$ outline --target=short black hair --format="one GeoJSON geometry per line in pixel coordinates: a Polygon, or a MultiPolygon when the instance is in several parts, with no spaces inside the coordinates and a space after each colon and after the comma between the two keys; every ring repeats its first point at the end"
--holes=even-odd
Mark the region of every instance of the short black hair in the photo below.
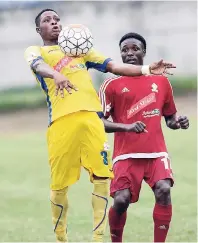
{"type": "Polygon", "coordinates": [[[140,35],[136,33],[132,32],[131,32],[126,34],[120,39],[119,44],[120,47],[121,45],[121,43],[125,40],[131,38],[133,38],[139,40],[141,42],[142,42],[143,45],[146,52],[146,48],[147,46],[146,41],[143,36],[140,35]]]}
{"type": "Polygon", "coordinates": [[[43,9],[43,10],[39,12],[35,19],[35,23],[37,27],[40,25],[40,17],[44,12],[51,11],[56,13],[57,15],[57,12],[55,10],[51,9],[43,9]]]}

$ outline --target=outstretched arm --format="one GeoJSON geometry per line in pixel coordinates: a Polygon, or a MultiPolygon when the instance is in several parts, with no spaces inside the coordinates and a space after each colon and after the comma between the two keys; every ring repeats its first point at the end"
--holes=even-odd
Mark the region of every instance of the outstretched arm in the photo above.
{"type": "Polygon", "coordinates": [[[109,61],[106,68],[107,71],[116,75],[127,76],[139,76],[147,73],[148,75],[150,72],[149,66],[140,66],[129,64],[122,64],[124,63],[119,64],[113,61],[109,61]]]}
{"type": "Polygon", "coordinates": [[[129,64],[119,64],[113,61],[109,61],[106,68],[107,71],[112,73],[116,75],[127,76],[136,76],[153,74],[155,75],[170,74],[167,70],[167,69],[174,68],[176,67],[172,64],[163,62],[163,60],[159,60],[161,61],[154,63],[150,65],[146,65],[140,66],[129,64]]]}
{"type": "Polygon", "coordinates": [[[116,75],[127,76],[136,76],[147,75],[151,74],[156,75],[170,74],[167,69],[175,68],[175,66],[174,65],[170,63],[166,63],[162,60],[159,61],[150,65],[146,65],[140,66],[129,64],[118,63],[114,61],[110,58],[108,58],[104,56],[100,53],[94,49],[92,48],[88,53],[88,54],[83,57],[86,65],[87,69],[92,68],[102,72],[108,72],[112,73],[116,75]]]}

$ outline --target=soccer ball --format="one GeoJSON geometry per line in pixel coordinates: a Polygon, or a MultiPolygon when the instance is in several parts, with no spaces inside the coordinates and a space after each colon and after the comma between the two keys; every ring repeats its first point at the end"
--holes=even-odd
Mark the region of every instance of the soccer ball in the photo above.
{"type": "Polygon", "coordinates": [[[74,25],[69,25],[63,28],[60,33],[58,39],[58,44],[63,53],[67,56],[74,57],[81,57],[87,54],[89,51],[93,46],[93,38],[91,33],[88,28],[82,25],[76,25],[72,24],[74,25]]]}

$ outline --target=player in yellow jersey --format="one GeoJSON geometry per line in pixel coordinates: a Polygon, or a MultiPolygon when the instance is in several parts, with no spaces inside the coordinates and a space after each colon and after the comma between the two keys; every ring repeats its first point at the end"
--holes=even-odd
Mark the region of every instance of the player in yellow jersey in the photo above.
{"type": "Polygon", "coordinates": [[[99,99],[93,85],[87,69],[94,68],[102,72],[109,72],[120,75],[132,76],[136,76],[149,73],[149,69],[152,74],[161,74],[166,73],[167,69],[174,65],[161,61],[148,66],[136,66],[129,64],[117,64],[109,58],[105,57],[93,49],[85,57],[79,58],[72,58],[64,56],[57,44],[59,34],[61,29],[60,18],[54,10],[46,9],[39,13],[35,20],[37,33],[39,33],[44,43],[44,46],[30,46],[25,52],[25,57],[46,96],[49,113],[49,125],[47,134],[49,161],[51,172],[51,200],[52,216],[57,242],[67,242],[67,216],[68,204],[67,197],[68,187],[73,184],[79,179],[81,167],[84,167],[89,173],[91,181],[94,185],[92,196],[92,202],[94,215],[93,224],[93,241],[97,241],[102,242],[105,228],[109,191],[108,180],[113,177],[109,155],[109,149],[103,123],[99,117],[102,111],[99,99]],[[56,95],[60,90],[60,96],[56,95]]]}

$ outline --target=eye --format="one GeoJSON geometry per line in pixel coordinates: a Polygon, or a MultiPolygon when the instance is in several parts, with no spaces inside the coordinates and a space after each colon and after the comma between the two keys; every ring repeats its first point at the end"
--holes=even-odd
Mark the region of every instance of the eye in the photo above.
{"type": "Polygon", "coordinates": [[[134,51],[138,51],[140,49],[136,46],[134,46],[133,49],[134,51]]]}
{"type": "Polygon", "coordinates": [[[125,53],[129,51],[128,50],[127,48],[123,48],[122,51],[123,52],[125,53]]]}
{"type": "Polygon", "coordinates": [[[49,19],[46,19],[43,21],[44,23],[49,22],[49,19]]]}

